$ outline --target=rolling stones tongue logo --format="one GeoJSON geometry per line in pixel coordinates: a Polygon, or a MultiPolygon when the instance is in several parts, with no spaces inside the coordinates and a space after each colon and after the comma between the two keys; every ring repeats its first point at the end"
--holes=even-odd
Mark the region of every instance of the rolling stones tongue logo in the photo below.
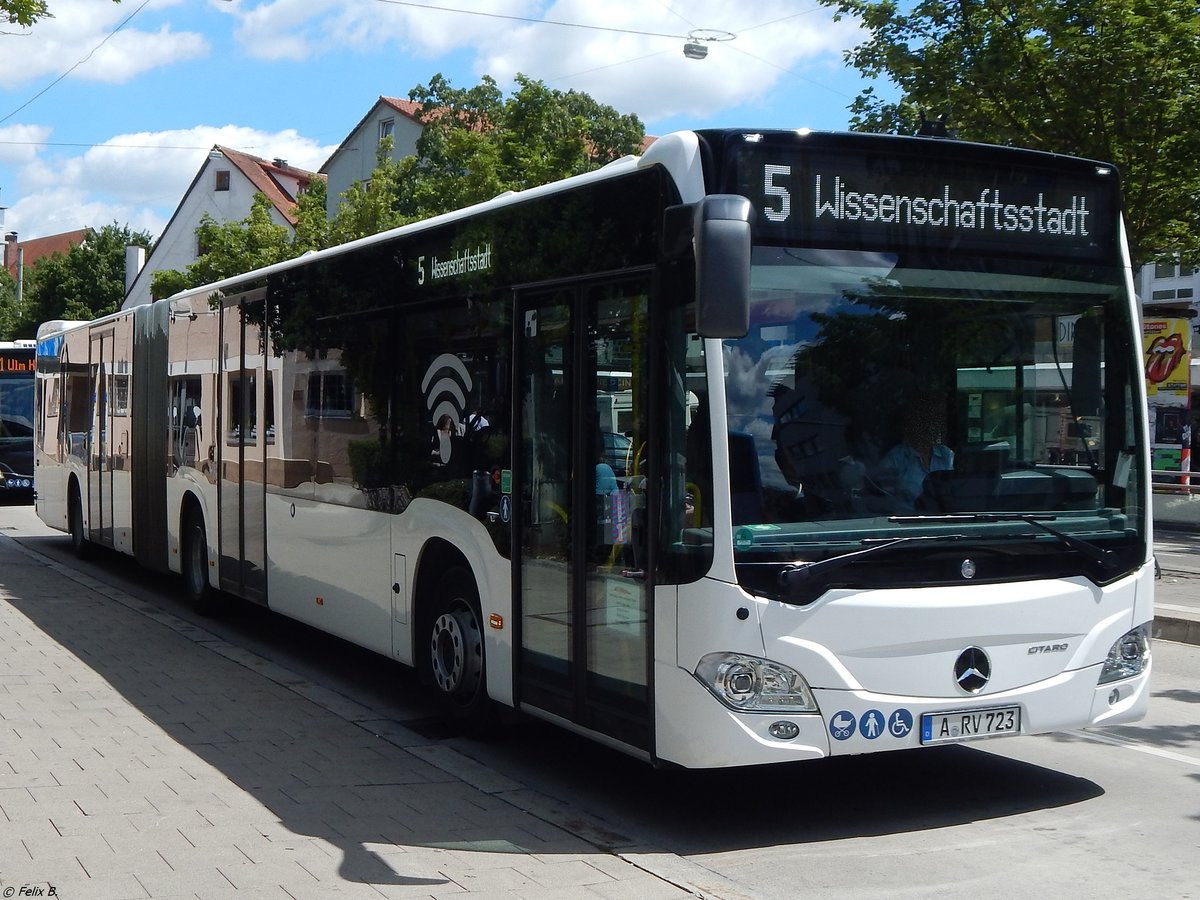
{"type": "Polygon", "coordinates": [[[1145,372],[1147,380],[1154,384],[1159,384],[1166,380],[1182,360],[1185,352],[1182,337],[1176,333],[1165,337],[1160,335],[1153,340],[1148,349],[1145,372]]]}

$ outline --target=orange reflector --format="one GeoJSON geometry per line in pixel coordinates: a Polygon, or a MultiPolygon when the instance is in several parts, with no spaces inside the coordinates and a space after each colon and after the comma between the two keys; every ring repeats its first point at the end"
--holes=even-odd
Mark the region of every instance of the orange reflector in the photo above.
{"type": "Polygon", "coordinates": [[[503,629],[504,625],[503,617],[495,612],[489,615],[489,625],[494,629],[503,629]]]}

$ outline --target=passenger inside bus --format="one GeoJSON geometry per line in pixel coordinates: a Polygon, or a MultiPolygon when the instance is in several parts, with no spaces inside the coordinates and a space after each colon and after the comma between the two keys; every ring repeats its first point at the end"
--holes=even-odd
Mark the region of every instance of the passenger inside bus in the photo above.
{"type": "Polygon", "coordinates": [[[919,501],[924,490],[926,477],[930,472],[947,471],[954,469],[954,452],[943,442],[946,414],[944,397],[936,391],[919,391],[907,405],[901,421],[901,440],[886,453],[879,464],[874,480],[892,499],[895,513],[908,514],[918,511],[919,501]]]}

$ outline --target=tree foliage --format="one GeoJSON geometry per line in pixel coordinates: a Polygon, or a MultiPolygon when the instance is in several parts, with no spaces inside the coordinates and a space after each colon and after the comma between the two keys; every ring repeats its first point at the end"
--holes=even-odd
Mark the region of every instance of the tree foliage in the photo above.
{"type": "Polygon", "coordinates": [[[204,254],[184,272],[161,270],[152,277],[152,295],[157,298],[319,249],[350,241],[486,200],[509,190],[521,190],[594,169],[623,155],[639,152],[646,133],[636,116],[624,115],[580,92],[549,90],[543,83],[517,75],[518,90],[506,99],[492,78],[485,76],[479,85],[465,89],[454,88],[439,74],[426,86],[416,86],[408,96],[421,105],[424,125],[415,156],[392,161],[390,137],[379,144],[375,168],[369,180],[355,183],[345,194],[334,220],[325,219],[325,183],[316,179],[298,201],[296,234],[289,240],[285,228],[270,224],[268,199],[258,194],[248,218],[222,224],[206,217],[196,231],[204,254]]]}
{"type": "Polygon", "coordinates": [[[327,224],[325,235],[328,247],[397,227],[405,221],[399,210],[398,200],[401,164],[390,159],[394,139],[388,137],[380,141],[377,151],[376,166],[369,181],[355,182],[342,196],[343,200],[334,219],[327,224]]]}
{"type": "Polygon", "coordinates": [[[639,152],[646,131],[635,115],[625,115],[579,91],[560,92],[520,74],[516,76],[517,90],[506,99],[490,75],[473,88],[455,88],[440,74],[409,92],[409,98],[421,105],[424,128],[417,142],[417,155],[400,161],[395,175],[397,211],[406,221],[421,219],[487,200],[507,190],[522,190],[595,169],[623,155],[639,152]]]}
{"type": "Polygon", "coordinates": [[[15,293],[15,283],[7,268],[0,266],[0,340],[11,340],[18,336],[19,320],[19,311],[16,304],[15,293]]]}
{"type": "Polygon", "coordinates": [[[915,132],[921,112],[946,117],[954,134],[963,139],[1031,147],[1114,162],[1122,171],[1128,228],[1135,264],[1177,253],[1192,261],[1200,260],[1200,145],[1194,138],[1195,116],[1200,104],[1200,18],[1192,0],[919,0],[819,0],[822,4],[861,19],[867,34],[865,42],[847,52],[847,62],[868,77],[887,76],[901,88],[902,99],[886,104],[868,87],[851,106],[853,126],[867,131],[915,132]]]}
{"type": "Polygon", "coordinates": [[[249,214],[241,220],[219,223],[206,212],[196,230],[197,241],[203,252],[184,271],[165,269],[154,272],[151,281],[152,299],[163,299],[183,290],[214,282],[258,268],[281,262],[308,251],[328,247],[330,226],[325,213],[325,181],[315,178],[297,201],[296,210],[297,223],[293,232],[272,220],[272,203],[261,191],[254,194],[249,214]]]}
{"type": "Polygon", "coordinates": [[[33,338],[40,323],[56,319],[93,319],[118,310],[125,294],[125,247],[130,244],[149,246],[150,236],[113,223],[98,230],[88,228],[82,244],[72,246],[67,253],[57,253],[38,261],[26,270],[22,304],[13,338],[33,338]]]}
{"type": "MultiPolygon", "coordinates": [[[[0,21],[12,25],[17,25],[28,28],[41,19],[53,18],[53,14],[49,11],[47,0],[0,0],[0,21]]],[[[112,0],[117,4],[121,0],[112,0]]]]}

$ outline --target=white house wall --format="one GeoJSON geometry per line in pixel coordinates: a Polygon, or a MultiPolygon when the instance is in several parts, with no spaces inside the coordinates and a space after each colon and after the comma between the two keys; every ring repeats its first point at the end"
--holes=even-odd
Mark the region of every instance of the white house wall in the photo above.
{"type": "Polygon", "coordinates": [[[379,102],[373,110],[343,143],[322,169],[327,176],[327,212],[330,218],[334,217],[343,201],[342,196],[355,182],[369,180],[376,166],[380,123],[390,118],[394,120],[392,161],[396,161],[416,154],[416,142],[422,131],[421,126],[407,116],[386,104],[379,102]]]}
{"type": "MultiPolygon", "coordinates": [[[[208,213],[218,223],[242,220],[249,214],[257,188],[240,170],[225,158],[207,160],[191,190],[186,194],[125,299],[123,309],[151,302],[151,281],[155,272],[163,270],[183,270],[197,259],[197,241],[195,232],[204,214],[208,213]],[[216,174],[218,170],[230,171],[229,191],[215,191],[216,174]]],[[[272,221],[287,228],[291,235],[295,230],[273,206],[270,211],[272,221]]],[[[284,185],[294,191],[296,186],[284,185]]]]}

